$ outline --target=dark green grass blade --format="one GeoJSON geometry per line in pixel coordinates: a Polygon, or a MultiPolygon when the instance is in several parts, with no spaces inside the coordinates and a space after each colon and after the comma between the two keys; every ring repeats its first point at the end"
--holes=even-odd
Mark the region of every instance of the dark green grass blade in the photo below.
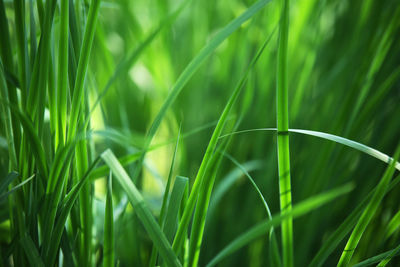
{"type": "Polygon", "coordinates": [[[346,266],[349,264],[353,254],[365,230],[369,223],[372,219],[380,203],[385,195],[385,193],[388,188],[393,175],[395,171],[395,164],[400,154],[400,146],[398,146],[397,150],[394,157],[395,161],[392,162],[388,167],[385,173],[379,183],[376,187],[376,190],[373,195],[362,214],[358,221],[358,222],[349,238],[337,266],[346,266]]]}
{"type": "Polygon", "coordinates": [[[223,259],[249,243],[255,239],[266,234],[273,226],[279,226],[287,217],[291,217],[295,218],[303,215],[311,211],[316,209],[342,195],[348,193],[352,190],[354,186],[348,183],[347,185],[340,187],[310,198],[299,203],[295,205],[291,211],[286,213],[273,216],[271,220],[267,220],[253,227],[249,230],[234,240],[228,245],[211,260],[207,265],[207,267],[215,266],[218,263],[223,259]]]}
{"type": "Polygon", "coordinates": [[[352,266],[355,267],[364,267],[373,265],[377,263],[379,263],[377,266],[384,266],[382,262],[386,262],[387,261],[394,257],[399,255],[400,253],[400,245],[393,249],[380,254],[367,259],[352,266]]]}
{"type": "Polygon", "coordinates": [[[46,266],[51,266],[54,264],[59,246],[61,239],[65,226],[65,224],[75,202],[78,197],[80,192],[85,184],[89,181],[90,175],[94,168],[99,163],[101,159],[98,157],[90,166],[84,176],[80,179],[78,184],[73,187],[66,196],[61,204],[61,208],[59,210],[59,214],[55,223],[53,232],[52,233],[50,245],[47,252],[45,257],[46,261],[46,266]]]}
{"type": "Polygon", "coordinates": [[[23,247],[26,254],[28,258],[31,265],[32,266],[44,267],[45,266],[41,258],[40,257],[39,252],[36,246],[32,240],[28,235],[25,235],[20,241],[21,246],[23,247]]]}
{"type": "Polygon", "coordinates": [[[106,150],[101,156],[110,168],[126,193],[135,211],[149,235],[154,244],[168,266],[181,266],[179,261],[172,249],[171,246],[150,211],[147,207],[140,193],[132,182],[128,175],[112,152],[110,150],[106,150]]]}
{"type": "Polygon", "coordinates": [[[0,194],[1,194],[7,190],[7,187],[20,175],[16,172],[10,172],[6,177],[1,179],[0,186],[0,194]]]}
{"type": "MultiPolygon", "coordinates": [[[[20,188],[29,182],[34,178],[34,175],[32,175],[32,176],[26,179],[22,182],[12,187],[11,189],[4,193],[0,194],[0,202],[4,201],[9,195],[13,193],[20,188]]],[[[2,192],[1,190],[0,193],[2,192]]],[[[7,177],[8,179],[8,176],[7,177]]]]}
{"type": "Polygon", "coordinates": [[[114,267],[114,260],[115,256],[114,249],[114,220],[113,211],[112,188],[112,174],[110,170],[110,174],[108,180],[107,187],[106,204],[105,211],[104,234],[104,250],[103,267],[114,267]]]}
{"type": "MultiPolygon", "coordinates": [[[[13,120],[11,111],[5,102],[1,103],[2,109],[2,116],[3,118],[5,131],[8,147],[10,166],[13,170],[17,170],[17,155],[15,149],[14,141],[13,126],[13,120]]],[[[5,77],[4,68],[1,58],[0,60],[0,95],[3,101],[10,101],[6,82],[5,77]]]]}
{"type": "MultiPolygon", "coordinates": [[[[374,188],[359,204],[352,212],[342,223],[330,236],[324,243],[321,247],[318,252],[312,260],[309,267],[322,266],[328,257],[340,243],[354,227],[356,225],[357,221],[360,217],[365,206],[368,202],[374,193],[376,189],[374,188]]],[[[389,188],[386,192],[386,194],[393,189],[396,185],[400,183],[400,176],[397,176],[390,184],[389,188]]]]}
{"type": "MultiPolygon", "coordinates": [[[[244,167],[235,159],[230,155],[226,153],[224,153],[225,158],[226,157],[236,165],[243,173],[248,179],[257,193],[260,199],[263,204],[269,219],[272,219],[272,215],[269,207],[263,195],[254,180],[244,167]]],[[[279,249],[278,246],[276,237],[274,229],[274,227],[271,227],[269,234],[269,245],[271,262],[273,266],[282,266],[279,249]]]]}

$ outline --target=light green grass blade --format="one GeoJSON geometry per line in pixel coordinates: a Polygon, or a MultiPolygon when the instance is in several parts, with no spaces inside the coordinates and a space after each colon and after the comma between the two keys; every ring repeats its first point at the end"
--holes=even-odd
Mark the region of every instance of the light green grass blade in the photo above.
{"type": "MultiPolygon", "coordinates": [[[[369,192],[369,193],[358,205],[351,213],[341,224],[329,237],[324,243],[314,257],[309,265],[311,267],[322,266],[328,257],[340,243],[354,227],[360,217],[365,206],[371,198],[377,188],[375,188],[369,192]]],[[[386,194],[393,189],[396,185],[400,183],[400,176],[397,176],[390,184],[389,188],[386,192],[386,194]]]]}
{"type": "Polygon", "coordinates": [[[377,210],[379,205],[383,198],[395,171],[395,163],[399,157],[400,153],[400,146],[398,146],[397,150],[394,157],[395,159],[388,167],[385,173],[377,186],[375,191],[371,199],[360,218],[359,218],[358,222],[349,238],[338,263],[338,266],[346,266],[349,264],[353,254],[366,228],[377,210]]]}
{"type": "Polygon", "coordinates": [[[350,192],[355,186],[348,184],[347,185],[337,188],[310,198],[299,203],[295,205],[291,211],[286,213],[273,216],[271,220],[266,220],[259,224],[253,227],[249,230],[234,240],[228,245],[211,260],[207,265],[207,267],[212,267],[219,263],[220,261],[249,243],[255,239],[266,234],[272,227],[281,225],[284,220],[288,217],[292,217],[295,218],[303,215],[322,206],[323,205],[345,194],[350,192]]]}
{"type": "MultiPolygon", "coordinates": [[[[288,132],[298,133],[317,137],[347,146],[369,155],[375,158],[388,164],[392,162],[393,158],[384,153],[373,148],[352,140],[339,136],[317,131],[306,130],[302,129],[289,129],[288,132]]],[[[229,136],[233,134],[239,134],[252,132],[259,131],[276,131],[276,128],[259,128],[255,129],[243,130],[221,136],[220,138],[224,138],[229,136]]],[[[400,163],[396,161],[395,168],[400,171],[400,163]]]]}
{"type": "Polygon", "coordinates": [[[400,225],[400,211],[398,211],[393,218],[392,218],[387,226],[387,230],[385,237],[385,239],[388,239],[395,231],[399,229],[400,225]]]}
{"type": "Polygon", "coordinates": [[[100,155],[110,168],[126,193],[138,217],[142,221],[143,225],[160,254],[163,258],[168,266],[181,266],[179,261],[172,249],[171,246],[150,211],[147,207],[145,203],[143,198],[140,193],[132,182],[128,175],[111,151],[111,150],[107,150],[100,155]]]}
{"type": "MultiPolygon", "coordinates": [[[[285,1],[280,1],[282,10],[279,31],[277,62],[276,104],[277,134],[277,151],[278,165],[279,181],[280,207],[281,213],[291,212],[292,204],[291,182],[290,165],[289,136],[288,132],[289,126],[288,91],[288,46],[289,24],[289,0],[283,0],[285,1]]],[[[291,267],[294,265],[293,252],[293,224],[291,216],[282,222],[281,234],[282,238],[283,266],[291,267]]]]}
{"type": "MultiPolygon", "coordinates": [[[[222,42],[236,30],[246,21],[252,17],[271,0],[259,0],[239,16],[233,20],[216,34],[214,38],[212,38],[208,44],[204,46],[197,56],[190,62],[181,74],[173,86],[168,95],[167,98],[156,116],[148,132],[145,148],[150,145],[153,138],[167,111],[180,93],[188,81],[201,65],[222,42]]],[[[181,240],[184,229],[183,229],[179,226],[176,237],[181,240]]],[[[185,213],[183,220],[183,224],[186,229],[189,213],[185,213]]],[[[187,203],[189,204],[188,208],[193,210],[194,199],[193,198],[187,203]]],[[[138,175],[141,164],[139,164],[135,174],[138,175]]],[[[144,153],[140,159],[140,163],[144,158],[144,153]]],[[[183,241],[178,239],[179,243],[183,241]]]]}
{"type": "Polygon", "coordinates": [[[60,11],[60,35],[59,42],[58,65],[57,88],[57,120],[56,135],[55,148],[60,144],[64,144],[66,133],[67,111],[68,82],[68,55],[69,17],[69,0],[61,0],[60,11]]]}
{"type": "MultiPolygon", "coordinates": [[[[82,102],[84,94],[84,84],[86,73],[88,68],[89,58],[92,47],[97,19],[99,11],[100,4],[100,0],[92,0],[89,9],[88,19],[87,19],[85,31],[79,58],[76,78],[73,92],[70,117],[68,125],[68,140],[71,140],[75,137],[77,129],[79,117],[81,110],[82,102]]],[[[84,121],[80,122],[84,124],[84,121]]]]}
{"type": "Polygon", "coordinates": [[[373,265],[377,263],[380,263],[376,266],[386,266],[383,264],[386,264],[392,258],[399,255],[400,253],[400,245],[395,248],[391,250],[385,252],[375,256],[367,259],[352,266],[353,267],[364,267],[373,265]]]}
{"type": "Polygon", "coordinates": [[[112,174],[110,170],[110,174],[108,180],[107,187],[106,204],[105,211],[104,234],[104,250],[103,267],[114,267],[114,256],[115,258],[114,247],[115,240],[114,237],[114,222],[113,211],[112,188],[112,174]]]}
{"type": "MultiPolygon", "coordinates": [[[[170,187],[172,180],[172,175],[178,149],[178,145],[180,140],[181,127],[180,125],[177,138],[174,151],[168,176],[167,183],[165,188],[159,219],[159,224],[162,230],[165,223],[166,216],[167,206],[169,199],[169,195],[170,187]]],[[[149,262],[149,267],[152,267],[156,265],[157,257],[157,251],[156,251],[154,246],[153,246],[149,262]]],[[[172,239],[168,241],[172,242],[172,239]]]]}
{"type": "MultiPolygon", "coordinates": [[[[195,206],[198,195],[206,194],[210,191],[211,192],[213,184],[212,179],[205,176],[208,166],[212,160],[212,156],[217,145],[220,136],[229,114],[245,83],[247,81],[248,75],[257,62],[269,41],[272,35],[270,35],[265,41],[256,54],[245,71],[231,95],[221,115],[210,140],[200,166],[197,174],[186,206],[173,243],[174,252],[183,244],[184,236],[183,236],[187,229],[191,215],[195,206]],[[201,187],[205,188],[205,190],[201,191],[201,187]]],[[[197,239],[198,244],[195,245],[196,248],[200,247],[202,239],[202,234],[203,230],[196,232],[194,232],[195,236],[190,238],[197,239]]],[[[242,17],[251,10],[253,13],[257,11],[255,8],[259,2],[257,2],[238,18],[242,17]]],[[[208,207],[208,203],[204,208],[200,217],[204,218],[206,212],[208,207]]],[[[196,249],[196,254],[193,258],[198,258],[199,250],[196,249]]],[[[209,202],[209,198],[203,198],[204,201],[209,202]]],[[[233,24],[237,19],[236,19],[227,26],[236,24],[233,24]]],[[[194,265],[196,265],[197,261],[193,261],[194,265]]],[[[259,4],[260,8],[264,5],[259,4]]],[[[204,205],[202,202],[199,206],[204,205]]],[[[224,28],[223,32],[227,28],[224,28]]]]}
{"type": "Polygon", "coordinates": [[[181,204],[184,193],[188,188],[189,180],[187,177],[177,176],[175,180],[174,184],[168,203],[168,209],[166,213],[165,222],[162,228],[168,240],[168,241],[172,242],[175,233],[177,228],[178,220],[178,214],[181,204]]]}

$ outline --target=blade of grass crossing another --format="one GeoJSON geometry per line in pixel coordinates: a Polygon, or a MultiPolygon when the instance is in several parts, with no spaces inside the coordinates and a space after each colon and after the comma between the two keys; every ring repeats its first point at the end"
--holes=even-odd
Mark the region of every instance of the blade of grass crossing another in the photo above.
{"type": "MultiPolygon", "coordinates": [[[[228,116],[246,81],[250,72],[255,65],[269,41],[272,35],[270,35],[265,41],[254,57],[241,78],[237,86],[232,93],[221,115],[215,128],[206,150],[197,174],[186,206],[176,235],[173,244],[174,251],[177,252],[178,248],[183,244],[184,236],[183,236],[187,229],[200,189],[203,182],[203,176],[205,175],[208,165],[211,161],[214,152],[226,121],[227,121],[228,116]]],[[[206,184],[203,188],[208,188],[211,184],[206,184]]],[[[207,182],[211,183],[210,178],[207,182]]],[[[201,242],[201,237],[198,241],[201,242]]],[[[249,8],[245,13],[251,9],[249,8]]],[[[206,191],[202,193],[206,193],[206,191]]]]}
{"type": "Polygon", "coordinates": [[[232,241],[207,264],[206,267],[211,267],[216,265],[223,259],[230,255],[257,238],[266,234],[273,227],[281,225],[286,218],[290,217],[295,218],[303,215],[314,210],[331,201],[341,196],[350,192],[354,187],[352,184],[346,184],[346,185],[312,197],[299,203],[294,206],[290,212],[281,213],[281,214],[273,216],[271,220],[265,220],[252,228],[232,241]]]}
{"type": "Polygon", "coordinates": [[[166,237],[160,228],[150,211],[146,205],[142,196],[136,187],[132,182],[131,179],[121,165],[111,150],[107,150],[102,153],[101,157],[111,169],[115,176],[118,181],[126,193],[137,215],[143,224],[143,225],[160,254],[168,266],[181,266],[179,261],[172,249],[166,237]]]}
{"type": "Polygon", "coordinates": [[[395,163],[399,157],[400,153],[400,144],[396,150],[394,157],[395,160],[389,165],[384,174],[382,178],[376,188],[376,190],[370,201],[365,209],[347,242],[347,243],[341,255],[338,265],[340,267],[344,266],[348,266],[355,250],[366,228],[377,210],[379,205],[382,200],[389,185],[393,175],[395,171],[395,163]]]}
{"type": "MultiPolygon", "coordinates": [[[[277,143],[278,161],[279,181],[280,203],[280,208],[282,213],[290,212],[292,205],[290,166],[289,137],[288,133],[289,125],[288,98],[288,60],[287,56],[288,44],[289,22],[289,0],[283,0],[285,1],[280,1],[282,5],[282,13],[280,22],[278,48],[277,73],[277,84],[276,88],[277,102],[277,143]]],[[[290,215],[282,224],[281,232],[282,238],[283,265],[289,267],[293,267],[293,223],[290,215]]]]}
{"type": "Polygon", "coordinates": [[[92,0],[89,9],[88,17],[87,21],[83,40],[78,63],[77,74],[75,81],[71,106],[71,110],[69,122],[68,127],[68,140],[72,140],[75,136],[78,124],[79,115],[81,111],[82,99],[84,95],[83,88],[91,50],[94,37],[96,23],[99,11],[100,4],[101,0],[92,0]]]}
{"type": "MultiPolygon", "coordinates": [[[[169,93],[164,103],[155,118],[148,132],[144,152],[151,143],[151,142],[167,111],[175,100],[194,73],[198,70],[201,65],[216,48],[229,36],[245,22],[252,17],[268,3],[272,0],[259,0],[250,7],[238,17],[233,20],[218,32],[213,39],[205,45],[199,53],[187,66],[178,78],[169,93]]],[[[145,154],[143,154],[140,159],[134,178],[139,174],[141,163],[143,162],[145,154]]],[[[188,214],[184,216],[183,220],[186,224],[188,214]]],[[[178,232],[183,230],[178,230],[177,237],[181,237],[181,233],[178,232]]],[[[189,203],[193,202],[189,199],[189,203]]]]}
{"type": "Polygon", "coordinates": [[[394,257],[399,255],[400,253],[400,245],[397,246],[397,247],[393,249],[367,259],[352,266],[353,267],[364,267],[373,265],[377,263],[379,264],[377,266],[383,267],[384,266],[394,257]]]}
{"type": "MultiPolygon", "coordinates": [[[[160,211],[159,222],[158,222],[162,230],[165,223],[166,217],[167,206],[169,199],[169,193],[172,180],[172,175],[178,149],[178,145],[180,140],[181,126],[182,125],[180,125],[176,142],[174,151],[168,176],[167,182],[164,193],[161,209],[160,211]]],[[[152,267],[156,265],[157,257],[157,252],[154,246],[153,246],[149,262],[149,267],[152,267]]]]}
{"type": "MultiPolygon", "coordinates": [[[[257,193],[264,206],[267,213],[267,215],[270,220],[272,219],[272,215],[269,207],[263,195],[254,180],[244,167],[234,158],[230,155],[226,153],[224,153],[225,158],[226,157],[231,161],[243,172],[250,182],[257,193]]],[[[282,265],[276,237],[274,229],[274,227],[271,227],[269,234],[269,244],[271,263],[272,266],[280,266],[282,265]]]]}

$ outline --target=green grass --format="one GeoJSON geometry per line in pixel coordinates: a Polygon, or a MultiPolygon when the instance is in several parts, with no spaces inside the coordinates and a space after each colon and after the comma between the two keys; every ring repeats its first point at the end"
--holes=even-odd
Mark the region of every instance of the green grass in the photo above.
{"type": "Polygon", "coordinates": [[[0,266],[255,266],[398,266],[400,261],[399,163],[400,104],[400,19],[400,5],[395,1],[242,0],[209,2],[188,0],[170,1],[39,0],[35,1],[0,0],[0,266]]]}

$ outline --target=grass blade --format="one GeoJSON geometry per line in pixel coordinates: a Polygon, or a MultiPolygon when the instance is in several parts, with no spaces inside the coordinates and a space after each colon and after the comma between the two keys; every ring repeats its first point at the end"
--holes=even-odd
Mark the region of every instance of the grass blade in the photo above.
{"type": "Polygon", "coordinates": [[[353,254],[365,230],[375,213],[379,205],[382,200],[389,185],[391,179],[395,171],[395,164],[400,154],[400,146],[398,146],[397,150],[394,157],[396,159],[389,166],[386,171],[376,188],[376,190],[371,199],[360,218],[359,218],[358,222],[346,244],[339,261],[337,266],[346,266],[349,264],[353,254]]]}
{"type": "Polygon", "coordinates": [[[383,264],[386,264],[392,258],[399,255],[400,253],[400,245],[395,248],[389,251],[388,251],[367,259],[352,266],[355,267],[364,267],[373,265],[377,263],[380,263],[376,266],[386,266],[383,264]]]}
{"type": "MultiPolygon", "coordinates": [[[[289,0],[285,0],[280,2],[282,3],[282,16],[280,21],[277,66],[277,83],[276,90],[277,100],[276,104],[277,110],[277,144],[279,180],[280,204],[280,209],[283,214],[291,211],[292,205],[291,183],[290,166],[289,137],[288,133],[289,125],[288,94],[288,60],[287,56],[289,28],[289,0]]],[[[281,230],[282,240],[283,265],[289,267],[293,266],[294,262],[293,257],[293,223],[291,217],[288,217],[282,224],[282,232],[281,230]]]]}
{"type": "MultiPolygon", "coordinates": [[[[187,229],[191,215],[193,210],[199,193],[201,194],[208,194],[208,191],[212,189],[213,183],[209,176],[204,179],[208,166],[212,160],[213,154],[229,114],[247,79],[248,75],[253,67],[254,67],[269,41],[272,35],[267,38],[254,57],[241,78],[237,86],[232,93],[221,115],[210,140],[195,179],[192,190],[189,196],[188,202],[186,206],[176,235],[173,244],[174,252],[182,245],[184,240],[183,236],[187,229]],[[203,183],[206,190],[200,191],[203,183]]],[[[195,239],[198,239],[196,247],[200,247],[202,238],[202,231],[195,233],[195,239]]],[[[258,4],[255,4],[244,13],[242,15],[248,12],[258,4]]],[[[203,199],[208,203],[209,199],[203,199]]],[[[207,206],[203,212],[206,212],[208,205],[207,206]]],[[[197,265],[196,261],[193,265],[197,265]]],[[[198,205],[203,205],[203,203],[198,205]]]]}
{"type": "Polygon", "coordinates": [[[131,203],[134,208],[136,213],[142,222],[144,227],[148,233],[153,242],[160,254],[163,258],[168,266],[181,266],[166,237],[161,230],[150,211],[147,207],[145,203],[143,198],[140,193],[132,182],[128,175],[112,152],[110,150],[106,150],[101,156],[104,161],[106,162],[125,191],[131,203]]]}
{"type": "Polygon", "coordinates": [[[113,211],[112,188],[112,175],[111,170],[109,175],[107,187],[106,204],[105,212],[104,233],[104,252],[103,267],[114,267],[114,242],[115,244],[114,237],[114,224],[113,211]]]}
{"type": "MultiPolygon", "coordinates": [[[[289,129],[288,132],[298,133],[317,137],[347,146],[364,153],[369,155],[375,158],[388,164],[392,162],[393,158],[384,153],[373,148],[352,140],[342,137],[335,135],[317,131],[306,130],[302,129],[289,129]]],[[[255,129],[243,130],[224,135],[219,138],[223,138],[227,137],[231,135],[259,131],[276,131],[276,128],[259,128],[255,129]]],[[[395,168],[400,171],[400,162],[395,162],[395,168]]]]}
{"type": "Polygon", "coordinates": [[[293,218],[301,216],[311,211],[316,209],[342,195],[350,192],[354,187],[351,183],[343,186],[318,195],[310,198],[299,203],[295,205],[291,211],[286,213],[273,216],[271,220],[266,220],[259,224],[253,227],[249,230],[237,238],[228,245],[211,260],[207,265],[207,267],[211,267],[214,266],[226,257],[249,243],[255,239],[261,236],[266,234],[272,227],[281,225],[284,220],[289,217],[293,217],[293,218]]]}

